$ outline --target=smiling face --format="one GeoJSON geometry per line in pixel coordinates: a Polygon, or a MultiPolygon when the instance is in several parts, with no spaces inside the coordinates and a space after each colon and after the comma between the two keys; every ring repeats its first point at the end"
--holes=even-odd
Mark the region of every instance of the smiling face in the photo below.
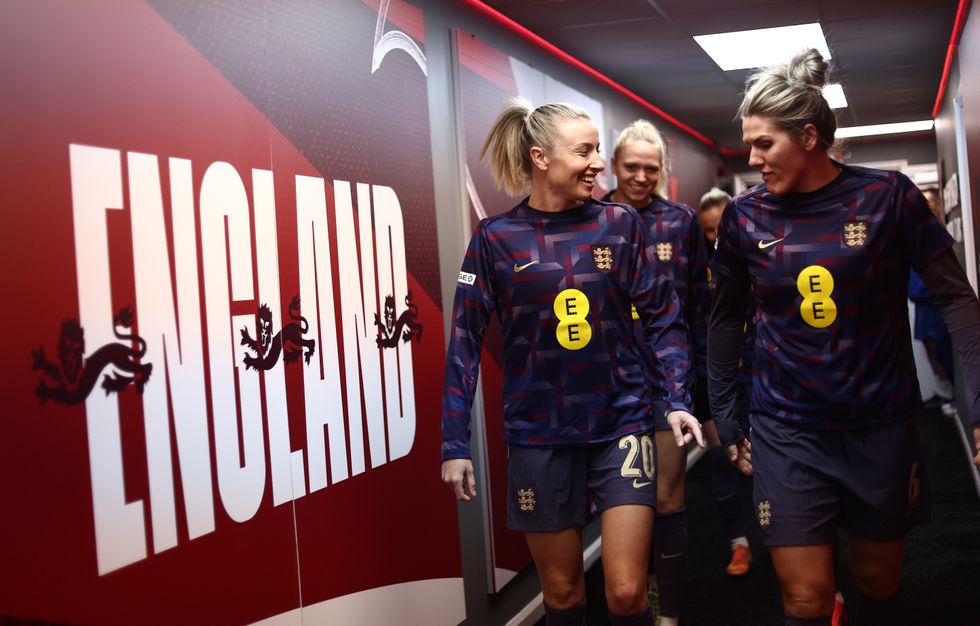
{"type": "Polygon", "coordinates": [[[641,140],[621,145],[618,154],[611,159],[613,172],[617,178],[617,192],[632,206],[640,208],[648,204],[660,178],[662,166],[662,155],[660,149],[650,142],[641,140]]]}
{"type": "Polygon", "coordinates": [[[803,191],[808,165],[808,151],[805,145],[807,138],[797,139],[777,126],[771,118],[760,116],[749,116],[742,119],[743,139],[750,149],[749,166],[759,169],[769,192],[781,196],[793,191],[803,191]]]}
{"type": "Polygon", "coordinates": [[[597,174],[605,169],[605,164],[599,153],[599,140],[597,128],[590,120],[583,118],[560,121],[557,125],[553,149],[549,153],[536,146],[531,148],[533,162],[538,174],[535,178],[537,189],[532,189],[532,196],[543,196],[548,199],[543,205],[561,210],[574,207],[591,197],[597,174]]]}

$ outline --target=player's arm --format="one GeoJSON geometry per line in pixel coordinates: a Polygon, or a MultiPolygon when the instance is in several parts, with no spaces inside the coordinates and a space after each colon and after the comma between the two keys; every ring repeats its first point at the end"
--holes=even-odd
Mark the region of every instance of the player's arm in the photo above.
{"type": "Polygon", "coordinates": [[[708,323],[708,388],[710,409],[716,425],[722,445],[727,448],[730,460],[737,462],[738,446],[745,438],[739,425],[736,413],[737,396],[736,389],[740,357],[745,339],[744,331],[750,287],[747,269],[744,259],[739,252],[737,224],[734,206],[730,204],[726,209],[719,227],[717,247],[712,263],[715,290],[708,323]]]}
{"type": "Polygon", "coordinates": [[[483,339],[492,312],[496,305],[491,256],[482,222],[472,238],[460,271],[454,301],[449,344],[447,348],[442,409],[441,476],[459,500],[469,501],[476,496],[476,485],[470,450],[470,414],[478,378],[483,339]]]}
{"type": "Polygon", "coordinates": [[[920,274],[936,305],[940,309],[963,368],[964,394],[966,409],[974,429],[975,447],[976,456],[974,462],[980,466],[980,304],[952,249],[947,247],[920,269],[920,274]]]}
{"type": "MultiPolygon", "coordinates": [[[[980,449],[980,305],[952,249],[953,240],[946,230],[933,215],[922,193],[904,175],[898,174],[897,197],[899,219],[898,230],[906,256],[919,274],[941,312],[964,369],[964,389],[965,407],[974,430],[975,450],[980,449]]],[[[978,450],[973,462],[980,465],[980,450],[978,450]]]]}
{"type": "Polygon", "coordinates": [[[708,282],[708,259],[705,240],[697,214],[692,217],[688,234],[689,258],[688,295],[689,301],[688,308],[689,312],[688,319],[689,328],[692,338],[691,344],[693,353],[691,356],[694,363],[704,367],[707,359],[707,341],[699,341],[694,338],[695,328],[702,324],[707,317],[710,305],[710,294],[708,282]]]}
{"type": "Polygon", "coordinates": [[[656,271],[657,261],[645,244],[642,227],[639,216],[635,216],[632,232],[633,258],[631,263],[629,283],[629,296],[638,313],[646,342],[661,364],[665,375],[668,407],[667,419],[672,428],[677,446],[682,447],[695,439],[700,447],[704,446],[700,425],[692,414],[688,377],[693,376],[688,351],[688,332],[683,317],[681,302],[670,281],[664,273],[656,271]]]}

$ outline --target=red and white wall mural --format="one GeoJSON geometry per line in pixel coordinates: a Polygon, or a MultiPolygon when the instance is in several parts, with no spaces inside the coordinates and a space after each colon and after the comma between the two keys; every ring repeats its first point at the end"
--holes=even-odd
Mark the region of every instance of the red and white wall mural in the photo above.
{"type": "Polygon", "coordinates": [[[3,564],[0,616],[85,624],[180,623],[393,623],[388,612],[414,623],[456,623],[464,617],[455,507],[438,477],[440,379],[444,353],[421,11],[401,0],[250,2],[16,0],[5,5],[0,30],[0,74],[3,78],[0,187],[5,339],[0,430],[0,484],[5,512],[0,518],[3,564]]]}

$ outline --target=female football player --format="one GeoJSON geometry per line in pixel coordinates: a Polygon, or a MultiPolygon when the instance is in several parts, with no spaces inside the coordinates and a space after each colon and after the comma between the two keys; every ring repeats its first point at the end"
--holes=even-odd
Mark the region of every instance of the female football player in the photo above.
{"type": "MultiPolygon", "coordinates": [[[[649,258],[656,264],[655,271],[667,275],[680,301],[683,316],[689,329],[689,342],[696,375],[689,378],[689,391],[694,399],[695,414],[702,423],[709,449],[713,441],[723,463],[716,463],[719,473],[729,479],[720,483],[726,492],[720,500],[738,515],[741,509],[733,488],[738,486],[738,473],[728,462],[720,446],[708,411],[706,389],[706,325],[700,322],[706,317],[707,295],[707,259],[700,226],[694,210],[687,205],[665,199],[668,177],[665,144],[659,131],[648,121],[640,119],[634,122],[620,133],[611,158],[612,169],[618,185],[604,200],[633,206],[643,219],[649,258]],[[702,393],[705,402],[697,402],[702,393]]],[[[656,573],[656,585],[662,626],[674,626],[678,621],[687,559],[687,521],[685,503],[686,450],[672,445],[673,437],[670,426],[662,415],[658,415],[655,424],[658,457],[657,512],[650,566],[656,573]]],[[[734,569],[737,574],[747,573],[749,557],[747,541],[735,552],[734,569]]],[[[651,370],[658,383],[662,377],[655,363],[651,370]]]]}
{"type": "Polygon", "coordinates": [[[443,410],[442,476],[461,500],[470,500],[476,493],[469,444],[470,409],[476,385],[483,335],[492,314],[496,312],[503,335],[505,436],[508,442],[508,527],[524,532],[541,581],[548,624],[584,624],[585,610],[581,531],[589,513],[589,495],[601,520],[605,593],[612,624],[653,624],[646,592],[647,561],[656,500],[653,390],[645,365],[644,350],[655,353],[666,369],[668,416],[679,448],[701,434],[686,391],[687,353],[684,327],[670,283],[646,262],[642,221],[633,208],[592,200],[596,175],[604,169],[597,129],[585,112],[571,105],[548,104],[535,108],[517,100],[502,111],[484,145],[495,179],[515,196],[529,185],[531,194],[507,213],[480,221],[473,235],[459,275],[446,365],[443,410]],[[644,342],[638,342],[632,332],[631,303],[641,316],[644,342]]]}
{"type": "Polygon", "coordinates": [[[901,566],[906,535],[911,525],[929,516],[929,490],[913,419],[921,405],[911,349],[906,290],[910,266],[918,271],[943,313],[965,367],[967,407],[976,426],[980,425],[980,306],[952,250],[950,236],[931,213],[920,191],[903,174],[842,165],[827,156],[835,141],[836,119],[820,90],[827,81],[828,65],[816,50],[803,51],[789,63],[750,76],[739,112],[750,165],[762,171],[763,183],[735,197],[724,211],[712,266],[716,286],[709,333],[710,396],[721,439],[743,471],[753,473],[756,514],[782,586],[786,624],[830,624],[835,588],[832,548],[838,525],[847,532],[850,562],[859,592],[858,621],[862,626],[899,623],[901,566]],[[732,417],[736,372],[749,285],[756,300],[754,388],[750,411],[751,443],[732,417]]]}

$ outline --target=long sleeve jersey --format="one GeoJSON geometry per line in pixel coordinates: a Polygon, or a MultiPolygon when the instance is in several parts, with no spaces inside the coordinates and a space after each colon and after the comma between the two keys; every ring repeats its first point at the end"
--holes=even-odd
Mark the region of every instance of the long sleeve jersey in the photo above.
{"type": "Polygon", "coordinates": [[[745,315],[745,301],[751,284],[756,303],[752,413],[807,429],[852,430],[906,419],[917,411],[921,403],[912,355],[906,294],[910,266],[919,270],[930,289],[940,292],[944,314],[951,313],[968,376],[967,397],[975,423],[978,419],[977,385],[980,381],[980,307],[960,268],[948,266],[952,239],[930,212],[923,196],[903,174],[837,164],[842,172],[830,183],[817,191],[774,196],[762,184],[739,195],[725,208],[711,265],[716,283],[709,332],[709,369],[712,410],[724,445],[735,443],[741,436],[733,415],[733,385],[745,315]],[[928,271],[932,267],[946,267],[950,276],[928,271]]]}
{"type": "Polygon", "coordinates": [[[662,271],[667,273],[680,300],[690,337],[689,344],[695,371],[700,375],[706,375],[707,343],[706,339],[708,304],[708,259],[699,220],[694,209],[685,204],[654,196],[646,206],[636,208],[644,222],[649,259],[655,259],[662,271]]]}
{"type": "MultiPolygon", "coordinates": [[[[635,207],[644,222],[648,258],[657,263],[659,271],[666,273],[679,299],[689,334],[688,345],[695,373],[701,378],[707,375],[707,323],[709,295],[708,290],[708,260],[704,239],[696,212],[686,204],[671,201],[652,195],[647,205],[635,207]]],[[[663,371],[655,361],[651,365],[655,384],[662,394],[665,383],[663,371]]],[[[692,393],[696,377],[692,375],[689,379],[688,393],[692,393]]],[[[605,196],[604,200],[611,201],[614,190],[605,196]]],[[[642,327],[637,325],[636,332],[642,334],[642,327]]],[[[634,312],[633,319],[638,320],[638,315],[634,312]]]]}
{"type": "Polygon", "coordinates": [[[472,237],[459,274],[446,362],[442,422],[442,460],[470,457],[470,412],[477,382],[483,335],[495,311],[502,329],[503,353],[505,440],[516,445],[541,446],[580,445],[613,440],[623,435],[652,428],[654,394],[644,349],[653,352],[666,371],[668,407],[689,411],[690,401],[686,388],[688,361],[685,324],[668,277],[647,260],[642,220],[634,208],[591,200],[576,208],[556,213],[534,210],[524,201],[507,213],[480,221],[472,237]],[[644,329],[645,347],[638,343],[632,329],[631,304],[638,310],[644,329]]]}
{"type": "MultiPolygon", "coordinates": [[[[753,371],[752,360],[754,349],[755,325],[755,303],[750,291],[746,299],[745,318],[743,326],[742,346],[739,356],[739,360],[737,380],[738,384],[751,384],[753,371]]],[[[708,326],[711,307],[714,300],[715,282],[709,265],[715,250],[714,242],[704,241],[709,264],[707,271],[708,294],[706,303],[692,332],[695,337],[694,341],[703,343],[707,353],[708,326]]],[[[706,378],[707,366],[704,374],[706,378]]],[[[705,353],[705,365],[707,360],[705,353]]],[[[698,375],[702,375],[700,369],[698,375]]]]}

